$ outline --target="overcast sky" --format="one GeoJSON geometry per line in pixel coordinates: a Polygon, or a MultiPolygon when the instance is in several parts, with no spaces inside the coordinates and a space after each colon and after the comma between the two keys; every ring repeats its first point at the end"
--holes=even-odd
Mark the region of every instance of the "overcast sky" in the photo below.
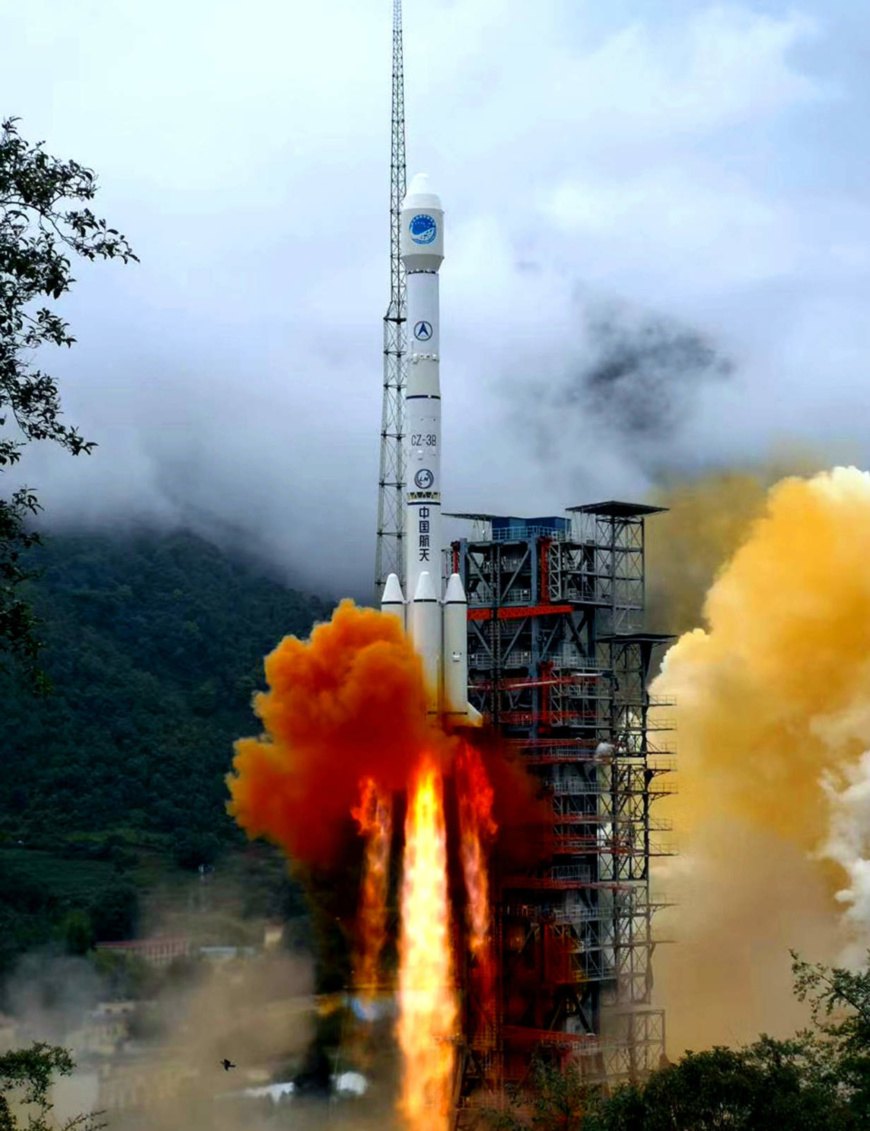
{"type": "MultiPolygon", "coordinates": [[[[427,171],[447,210],[447,256],[441,275],[446,508],[548,513],[595,498],[640,497],[663,473],[760,457],[784,441],[812,442],[839,458],[866,462],[870,331],[869,24],[863,0],[707,5],[697,0],[404,0],[408,172],[427,171]]],[[[95,168],[102,183],[96,209],[130,237],[142,265],[81,265],[74,294],[63,304],[79,344],[45,360],[61,378],[67,415],[100,445],[90,458],[32,449],[23,468],[54,518],[217,523],[268,556],[292,579],[368,596],[373,570],[382,367],[382,318],[387,301],[391,1],[387,0],[31,0],[0,6],[0,113],[19,115],[22,134],[95,168]]]]}

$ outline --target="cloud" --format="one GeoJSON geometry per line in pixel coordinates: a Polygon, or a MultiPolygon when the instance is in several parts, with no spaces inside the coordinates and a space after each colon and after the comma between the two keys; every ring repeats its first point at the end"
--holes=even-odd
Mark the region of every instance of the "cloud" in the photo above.
{"type": "MultiPolygon", "coordinates": [[[[433,6],[406,4],[406,75],[409,171],[428,170],[448,208],[447,259],[442,271],[445,486],[451,509],[551,510],[598,495],[643,494],[662,467],[724,461],[763,449],[783,429],[802,437],[855,433],[863,389],[870,234],[868,190],[846,157],[866,112],[868,91],[859,68],[845,65],[857,41],[841,5],[804,4],[801,11],[743,5],[581,4],[560,0],[535,10],[519,0],[444,0],[433,6]],[[629,367],[604,409],[589,393],[606,352],[595,313],[608,304],[632,313],[617,352],[636,352],[648,325],[673,327],[672,361],[629,367]],[[656,400],[657,371],[676,367],[687,374],[672,437],[638,446],[630,418],[638,399],[656,400]],[[580,375],[587,391],[555,434],[527,410],[535,388],[547,386],[556,405],[580,375]],[[735,364],[729,382],[679,363],[692,341],[735,364]]],[[[21,46],[0,76],[0,103],[23,118],[24,133],[96,167],[102,182],[98,208],[130,236],[143,262],[137,267],[81,265],[76,291],[63,306],[79,342],[68,355],[46,358],[61,379],[67,413],[100,447],[86,460],[33,447],[21,468],[55,520],[201,522],[240,530],[291,580],[368,597],[373,573],[381,390],[381,319],[387,302],[390,4],[336,0],[301,8],[268,0],[234,3],[87,0],[73,10],[36,0],[4,14],[4,34],[21,46]]]]}
{"type": "Polygon", "coordinates": [[[638,315],[610,304],[586,311],[586,363],[578,373],[566,375],[564,386],[557,388],[556,407],[562,410],[575,406],[586,407],[591,415],[618,434],[653,440],[670,439],[673,429],[683,422],[693,391],[706,381],[727,379],[732,367],[701,334],[660,317],[638,315]]]}

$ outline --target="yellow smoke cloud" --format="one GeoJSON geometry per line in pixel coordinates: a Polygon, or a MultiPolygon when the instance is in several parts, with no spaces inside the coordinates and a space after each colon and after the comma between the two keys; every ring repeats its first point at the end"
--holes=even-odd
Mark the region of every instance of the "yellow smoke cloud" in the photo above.
{"type": "MultiPolygon", "coordinates": [[[[835,890],[846,886],[845,902],[857,909],[862,894],[854,889],[865,847],[852,819],[861,812],[862,755],[870,742],[870,474],[840,467],[809,479],[789,478],[772,487],[762,507],[751,481],[734,479],[717,494],[735,505],[697,530],[701,544],[739,544],[708,590],[703,609],[704,627],[685,633],[667,654],[652,693],[677,698],[679,794],[667,802],[682,844],[683,858],[658,871],[682,904],[668,924],[681,945],[658,955],[657,974],[669,1012],[673,1047],[752,1038],[761,1030],[787,1029],[798,1021],[789,992],[788,947],[801,947],[824,959],[834,958],[844,939],[835,890]],[[822,848],[837,864],[819,861],[822,848]]],[[[692,552],[688,543],[675,556],[692,552]]]]}
{"type": "Polygon", "coordinates": [[[753,521],[764,513],[768,490],[777,482],[790,475],[808,476],[829,466],[828,461],[803,449],[775,455],[762,466],[713,473],[699,479],[673,482],[656,491],[649,502],[668,508],[667,513],[654,518],[649,524],[646,536],[648,591],[648,614],[653,630],[681,634],[700,625],[704,600],[710,586],[744,540],[753,521]]]}
{"type": "Polygon", "coordinates": [[[667,513],[651,520],[647,532],[648,611],[652,629],[681,634],[699,625],[705,596],[717,574],[743,540],[752,521],[763,512],[769,483],[763,474],[741,472],[715,475],[698,482],[683,484],[656,493],[651,502],[669,508],[667,513]]]}

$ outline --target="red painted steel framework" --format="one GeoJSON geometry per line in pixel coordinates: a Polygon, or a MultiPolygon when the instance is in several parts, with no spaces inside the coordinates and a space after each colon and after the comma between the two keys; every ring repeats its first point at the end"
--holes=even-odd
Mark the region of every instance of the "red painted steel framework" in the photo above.
{"type": "Polygon", "coordinates": [[[565,516],[525,519],[491,515],[452,515],[474,522],[472,535],[452,544],[450,565],[461,574],[469,600],[469,698],[501,732],[516,758],[538,777],[552,818],[535,851],[536,865],[494,876],[497,1015],[486,1024],[467,1002],[467,1042],[463,1051],[466,1093],[482,1083],[494,1089],[525,1076],[534,1049],[577,1058],[592,1078],[614,1080],[638,1077],[658,1066],[664,1051],[664,1015],[652,1007],[652,915],[664,903],[650,895],[650,859],[669,852],[667,823],[653,816],[654,801],[666,794],[674,756],[664,736],[671,727],[665,703],[652,701],[646,688],[654,650],[672,638],[643,631],[645,519],[663,509],[614,501],[569,509],[565,516]]]}

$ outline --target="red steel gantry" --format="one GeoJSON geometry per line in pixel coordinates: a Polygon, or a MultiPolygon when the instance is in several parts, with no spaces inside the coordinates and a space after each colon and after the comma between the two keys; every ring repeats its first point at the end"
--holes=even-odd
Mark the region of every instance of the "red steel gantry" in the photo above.
{"type": "Polygon", "coordinates": [[[458,515],[475,523],[472,534],[453,543],[451,567],[460,573],[469,599],[469,700],[495,725],[518,759],[539,778],[553,821],[536,849],[536,865],[495,876],[496,1018],[484,1040],[472,1041],[467,1051],[477,1075],[494,1087],[524,1077],[535,1048],[578,1058],[592,1079],[633,1079],[658,1066],[664,1053],[664,1015],[652,1007],[652,914],[664,903],[650,892],[650,859],[669,852],[667,823],[653,816],[654,801],[666,793],[674,754],[666,736],[672,725],[665,702],[652,700],[646,688],[654,650],[672,638],[644,631],[644,520],[663,508],[614,501],[570,508],[566,515],[527,519],[492,515],[458,515]]]}

